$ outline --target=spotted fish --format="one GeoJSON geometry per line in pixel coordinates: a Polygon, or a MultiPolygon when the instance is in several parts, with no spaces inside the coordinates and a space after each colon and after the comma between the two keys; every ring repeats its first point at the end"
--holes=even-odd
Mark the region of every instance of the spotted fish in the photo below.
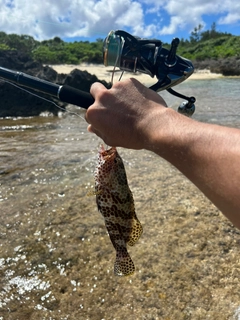
{"type": "Polygon", "coordinates": [[[128,185],[127,178],[123,162],[115,147],[105,150],[102,145],[98,155],[98,163],[95,172],[95,192],[98,209],[102,214],[105,220],[105,224],[112,243],[116,251],[116,260],[114,266],[114,275],[129,275],[133,273],[135,269],[134,264],[127,250],[127,245],[133,246],[140,237],[142,233],[142,227],[136,215],[134,205],[133,197],[128,185]]]}

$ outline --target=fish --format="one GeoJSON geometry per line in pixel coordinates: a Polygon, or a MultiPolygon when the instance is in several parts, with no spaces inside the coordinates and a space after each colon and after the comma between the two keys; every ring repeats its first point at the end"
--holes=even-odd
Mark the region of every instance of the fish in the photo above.
{"type": "Polygon", "coordinates": [[[135,270],[134,264],[127,250],[127,245],[132,246],[138,241],[143,231],[142,226],[136,215],[133,196],[128,184],[127,177],[123,161],[115,147],[111,147],[107,151],[102,144],[98,154],[98,161],[95,170],[95,189],[96,201],[98,209],[104,218],[106,227],[111,241],[116,251],[116,259],[114,265],[114,274],[120,276],[125,276],[133,274],[135,270]]]}

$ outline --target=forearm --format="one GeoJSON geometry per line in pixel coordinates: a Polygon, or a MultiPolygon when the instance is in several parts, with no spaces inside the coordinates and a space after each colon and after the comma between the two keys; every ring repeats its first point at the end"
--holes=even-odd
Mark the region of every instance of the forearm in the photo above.
{"type": "Polygon", "coordinates": [[[158,127],[152,135],[152,141],[147,144],[146,148],[156,153],[168,161],[178,169],[204,193],[232,222],[236,226],[240,229],[240,131],[236,129],[223,127],[215,125],[202,123],[193,120],[181,115],[170,109],[161,112],[161,119],[158,127]]]}
{"type": "Polygon", "coordinates": [[[135,79],[129,79],[123,82],[118,82],[109,90],[97,83],[92,86],[91,92],[95,99],[95,103],[89,108],[86,114],[86,120],[90,123],[88,130],[98,135],[109,145],[135,149],[149,149],[165,159],[177,168],[205,194],[236,226],[240,229],[240,130],[198,122],[179,114],[170,108],[166,108],[166,103],[157,93],[145,87],[135,79]]]}

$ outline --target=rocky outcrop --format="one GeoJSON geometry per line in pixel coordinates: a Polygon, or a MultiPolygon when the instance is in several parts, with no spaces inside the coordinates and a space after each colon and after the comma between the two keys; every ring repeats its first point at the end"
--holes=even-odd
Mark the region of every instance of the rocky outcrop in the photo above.
{"type": "MultiPolygon", "coordinates": [[[[50,67],[44,66],[40,63],[32,60],[29,56],[23,53],[15,51],[0,51],[0,67],[22,72],[39,78],[62,85],[62,84],[66,84],[84,91],[89,92],[91,84],[97,81],[102,82],[106,87],[110,87],[110,85],[104,81],[100,81],[95,75],[91,75],[86,71],[82,71],[75,69],[69,74],[59,74],[50,67]]],[[[0,78],[0,117],[12,117],[21,116],[25,117],[38,115],[43,112],[49,112],[55,115],[59,112],[59,108],[55,105],[16,87],[8,83],[0,78]]],[[[25,89],[54,102],[60,107],[65,108],[66,104],[62,103],[48,95],[44,95],[36,91],[25,89]]]]}
{"type": "Polygon", "coordinates": [[[238,57],[228,57],[230,58],[220,59],[208,59],[201,61],[193,61],[194,67],[199,70],[205,69],[209,69],[211,72],[215,73],[219,73],[223,75],[224,76],[240,76],[240,58],[238,57]]]}

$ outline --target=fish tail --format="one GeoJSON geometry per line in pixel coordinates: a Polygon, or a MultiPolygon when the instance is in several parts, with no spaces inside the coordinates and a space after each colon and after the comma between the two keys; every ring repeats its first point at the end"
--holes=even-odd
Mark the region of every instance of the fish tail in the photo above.
{"type": "Polygon", "coordinates": [[[123,249],[125,250],[117,251],[115,264],[114,265],[114,274],[120,276],[125,275],[123,276],[127,276],[133,274],[135,270],[134,264],[129,254],[125,248],[123,249]]]}

